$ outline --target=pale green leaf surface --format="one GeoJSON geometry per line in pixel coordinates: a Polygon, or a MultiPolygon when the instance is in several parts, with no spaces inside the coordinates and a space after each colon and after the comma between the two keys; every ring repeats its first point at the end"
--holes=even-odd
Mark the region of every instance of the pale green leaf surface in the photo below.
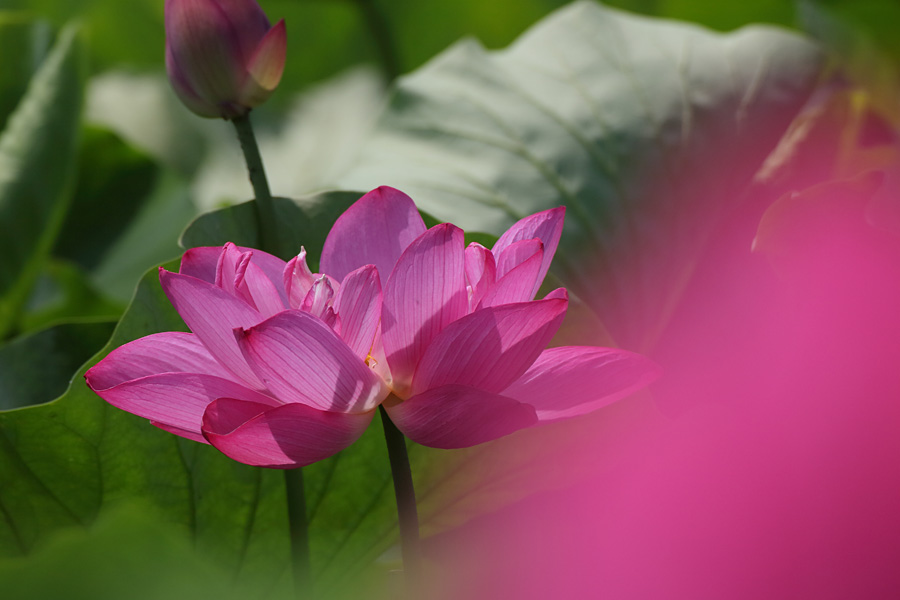
{"type": "Polygon", "coordinates": [[[476,41],[463,41],[398,83],[389,106],[355,167],[340,180],[346,189],[367,189],[384,183],[408,192],[422,208],[444,221],[497,234],[528,213],[566,204],[566,230],[554,266],[561,279],[594,307],[620,345],[647,350],[664,325],[704,243],[723,214],[737,205],[741,192],[809,96],[820,73],[822,56],[816,46],[798,35],[770,27],[752,26],[724,35],[689,24],[635,16],[583,0],[552,14],[503,51],[487,52],[476,41]]]}

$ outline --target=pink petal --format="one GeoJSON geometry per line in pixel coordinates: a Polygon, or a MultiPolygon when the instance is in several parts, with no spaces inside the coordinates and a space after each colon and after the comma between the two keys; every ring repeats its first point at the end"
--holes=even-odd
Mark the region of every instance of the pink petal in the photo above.
{"type": "Polygon", "coordinates": [[[246,359],[274,394],[285,402],[301,403],[323,410],[358,413],[372,410],[387,396],[388,391],[384,383],[330,328],[317,318],[305,312],[290,310],[281,313],[249,329],[235,332],[246,359]]]}
{"type": "Polygon", "coordinates": [[[343,213],[334,224],[325,242],[320,263],[320,271],[328,274],[340,281],[350,272],[368,264],[374,264],[378,270],[383,286],[403,251],[417,238],[426,231],[426,227],[413,201],[401,191],[386,186],[382,186],[367,193],[343,213]]]}
{"type": "Polygon", "coordinates": [[[277,87],[281,79],[285,64],[287,47],[285,21],[281,20],[264,36],[247,61],[247,78],[241,90],[241,104],[250,107],[254,107],[265,102],[277,87]]]}
{"type": "Polygon", "coordinates": [[[356,441],[365,430],[373,415],[373,411],[359,414],[350,414],[321,411],[301,404],[288,404],[272,409],[264,405],[223,398],[210,405],[203,418],[203,433],[211,444],[232,459],[250,465],[277,468],[289,468],[305,466],[333,455],[356,441]]]}
{"type": "Polygon", "coordinates": [[[367,265],[348,274],[341,284],[334,305],[338,318],[338,326],[337,330],[344,341],[357,356],[366,361],[372,349],[376,330],[381,317],[382,297],[379,276],[374,265],[367,265]]]}
{"type": "Polygon", "coordinates": [[[496,280],[496,265],[492,252],[478,243],[472,243],[465,249],[465,269],[466,279],[469,295],[469,307],[472,311],[478,306],[485,295],[494,285],[496,280]]]}
{"type": "Polygon", "coordinates": [[[532,257],[536,254],[543,254],[543,243],[538,239],[528,239],[515,242],[499,252],[495,252],[497,264],[497,278],[500,279],[513,269],[532,257]]]}
{"type": "Polygon", "coordinates": [[[160,269],[160,280],[164,291],[173,305],[187,325],[197,336],[216,360],[251,387],[257,389],[263,389],[264,385],[246,363],[234,337],[233,329],[252,327],[263,319],[262,315],[246,303],[215,286],[199,279],[170,272],[160,269]]]}
{"type": "Polygon", "coordinates": [[[646,357],[620,349],[592,347],[558,347],[545,350],[525,374],[505,390],[504,394],[534,406],[539,420],[543,423],[553,422],[590,412],[623,398],[646,386],[659,377],[661,372],[658,366],[646,357]]]}
{"type": "MultiPolygon", "coordinates": [[[[224,247],[199,247],[188,249],[183,256],[179,272],[211,283],[215,283],[219,257],[224,252],[224,247]]],[[[279,258],[260,250],[246,247],[233,246],[240,253],[248,252],[252,253],[251,263],[260,269],[267,279],[271,281],[281,299],[281,304],[287,307],[287,297],[282,287],[283,273],[287,263],[279,258]]]]}
{"type": "Polygon", "coordinates": [[[515,242],[535,238],[542,241],[544,248],[544,255],[542,264],[532,296],[536,294],[549,268],[558,246],[564,223],[565,207],[558,207],[526,217],[515,224],[501,236],[495,244],[492,250],[496,257],[504,250],[515,242]]]}
{"type": "Polygon", "coordinates": [[[215,285],[219,258],[224,251],[224,247],[197,247],[186,250],[181,260],[179,273],[199,279],[215,285]]]}
{"type": "Polygon", "coordinates": [[[533,408],[508,397],[461,385],[447,385],[427,391],[387,408],[390,418],[405,435],[417,443],[434,448],[449,449],[469,447],[499,438],[536,423],[537,419],[533,408]]]}
{"type": "Polygon", "coordinates": [[[385,287],[382,314],[382,328],[385,353],[393,378],[392,388],[401,398],[410,384],[420,357],[431,342],[444,328],[467,312],[468,302],[465,286],[465,267],[463,231],[446,223],[435,226],[413,242],[402,254],[385,287]]]}
{"type": "Polygon", "coordinates": [[[85,375],[88,385],[96,391],[110,388],[130,380],[156,374],[180,372],[206,374],[228,379],[234,376],[219,364],[194,334],[181,332],[164,332],[140,338],[117,348],[98,363],[89,369],[85,375]]]}
{"type": "Polygon", "coordinates": [[[277,406],[275,400],[232,381],[204,374],[190,373],[163,373],[129,381],[108,389],[95,390],[105,401],[123,410],[166,426],[191,432],[195,436],[199,434],[202,418],[207,406],[217,398],[228,397],[255,402],[269,406],[277,406]]]}
{"type": "Polygon", "coordinates": [[[270,21],[256,0],[216,0],[228,18],[235,30],[242,56],[246,59],[252,55],[260,42],[271,28],[270,21]]]}
{"type": "Polygon", "coordinates": [[[315,281],[315,278],[308,266],[306,260],[307,252],[301,245],[301,252],[287,263],[283,271],[283,281],[284,289],[288,299],[287,307],[292,308],[299,309],[301,306],[307,294],[315,281]]]}
{"type": "MultiPolygon", "coordinates": [[[[543,254],[542,243],[532,240],[528,242],[536,242],[536,246],[530,244],[536,251],[503,275],[482,300],[481,307],[497,306],[504,304],[530,301],[534,298],[535,282],[542,266],[543,254]]],[[[507,252],[513,248],[526,242],[519,242],[508,249],[507,252]]]]}
{"type": "Polygon", "coordinates": [[[567,301],[558,299],[518,303],[481,309],[452,323],[436,337],[424,353],[413,382],[412,394],[449,384],[460,384],[498,393],[524,374],[545,348],[561,324],[567,307],[567,301]]]}
{"type": "Polygon", "coordinates": [[[255,252],[251,250],[241,250],[231,243],[227,243],[219,257],[216,275],[216,285],[235,296],[244,300],[264,317],[268,317],[278,313],[286,308],[275,285],[252,260],[255,252]]]}
{"type": "Polygon", "coordinates": [[[165,60],[168,77],[173,89],[178,97],[191,111],[200,116],[208,118],[217,118],[221,116],[222,110],[218,104],[205,100],[192,86],[188,79],[186,74],[181,71],[173,56],[171,48],[167,41],[165,52],[165,60]]]}

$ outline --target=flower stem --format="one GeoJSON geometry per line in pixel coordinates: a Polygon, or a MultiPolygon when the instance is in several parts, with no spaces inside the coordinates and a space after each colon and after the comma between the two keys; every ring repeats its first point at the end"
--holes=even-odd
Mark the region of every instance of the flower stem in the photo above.
{"type": "Polygon", "coordinates": [[[382,72],[388,84],[400,75],[399,61],[388,21],[383,13],[376,4],[374,0],[355,0],[368,26],[379,55],[382,72]]]}
{"type": "Polygon", "coordinates": [[[305,494],[302,468],[284,470],[284,474],[287,502],[292,564],[295,591],[298,598],[303,597],[308,598],[312,597],[312,581],[310,571],[310,559],[308,529],[305,494]]]}
{"type": "Polygon", "coordinates": [[[277,219],[274,208],[274,204],[256,139],[248,113],[232,120],[236,130],[245,159],[251,184],[253,189],[259,229],[259,244],[262,250],[278,255],[279,251],[277,228],[277,219]]]}
{"type": "Polygon", "coordinates": [[[421,589],[421,569],[419,527],[415,495],[410,465],[406,448],[405,437],[392,422],[383,406],[379,406],[390,463],[397,506],[402,558],[410,597],[415,597],[415,591],[421,589]]]}

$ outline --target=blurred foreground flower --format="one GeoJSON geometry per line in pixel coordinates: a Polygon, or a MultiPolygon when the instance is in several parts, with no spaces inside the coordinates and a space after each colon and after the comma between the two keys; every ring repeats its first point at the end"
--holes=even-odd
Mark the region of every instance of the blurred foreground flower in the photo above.
{"type": "Polygon", "coordinates": [[[322,271],[338,279],[366,264],[375,263],[384,285],[382,321],[369,361],[393,390],[384,407],[398,428],[416,443],[439,448],[461,448],[483,443],[536,424],[549,423],[590,412],[626,396],[650,383],[659,375],[656,365],[642,356],[619,349],[591,347],[545,348],[560,326],[568,304],[566,289],[556,289],[540,300],[533,300],[548,270],[562,232],[564,211],[561,207],[532,215],[513,225],[490,250],[476,243],[465,247],[463,230],[447,223],[427,229],[411,198],[397,190],[382,186],[360,199],[338,219],[325,242],[321,263],[322,271]]]}
{"type": "Polygon", "coordinates": [[[203,117],[231,119],[245,115],[249,110],[265,102],[280,82],[285,62],[286,50],[286,31],[283,19],[272,28],[268,19],[255,0],[165,0],[166,66],[171,83],[182,102],[193,112],[203,117]]]}
{"type": "Polygon", "coordinates": [[[448,223],[428,230],[409,196],[384,186],[365,195],[337,220],[324,245],[320,275],[309,272],[304,251],[287,263],[267,253],[233,246],[195,248],[184,253],[179,274],[160,269],[161,286],[193,333],[169,332],[148,336],[118,348],[86,373],[87,384],[110,404],[149,419],[161,429],[214,446],[235,460],[253,465],[286,468],[306,465],[338,452],[360,437],[381,402],[399,429],[417,443],[438,448],[459,448],[483,443],[536,424],[552,422],[592,411],[644,387],[658,375],[657,367],[646,358],[624,350],[592,347],[544,348],[559,328],[568,304],[565,289],[555,290],[541,300],[532,300],[545,275],[561,235],[564,209],[558,208],[527,217],[508,230],[490,251],[477,243],[464,247],[462,230],[448,223]]]}

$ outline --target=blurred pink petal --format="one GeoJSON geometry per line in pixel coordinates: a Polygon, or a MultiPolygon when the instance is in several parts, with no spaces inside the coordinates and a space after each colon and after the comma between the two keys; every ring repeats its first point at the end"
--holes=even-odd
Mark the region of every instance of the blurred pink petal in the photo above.
{"type": "Polygon", "coordinates": [[[383,287],[402,252],[427,229],[413,201],[404,193],[384,185],[367,193],[338,218],[328,235],[323,248],[320,264],[321,271],[341,280],[352,271],[368,264],[374,264],[378,270],[383,287]]]}
{"type": "Polygon", "coordinates": [[[388,390],[381,379],[321,320],[308,313],[290,309],[251,328],[235,332],[245,357],[254,370],[276,396],[286,402],[301,403],[321,410],[359,413],[373,410],[387,395],[388,390]]]}
{"type": "Polygon", "coordinates": [[[264,102],[278,86],[284,70],[287,46],[285,22],[282,18],[263,38],[247,62],[248,75],[241,92],[241,98],[250,106],[255,106],[264,102]]]}
{"type": "Polygon", "coordinates": [[[499,438],[536,423],[537,419],[533,408],[508,397],[476,388],[460,385],[444,385],[414,396],[398,404],[386,407],[390,418],[405,435],[415,442],[430,447],[448,449],[469,447],[499,438]]]}
{"type": "Polygon", "coordinates": [[[387,282],[384,293],[382,323],[384,348],[393,378],[393,390],[402,396],[410,384],[417,365],[424,351],[432,341],[446,326],[466,313],[468,306],[464,272],[465,264],[463,231],[450,224],[441,224],[429,230],[414,241],[401,255],[387,282]]]}
{"type": "Polygon", "coordinates": [[[558,298],[481,309],[454,322],[445,328],[426,349],[418,366],[413,383],[412,394],[418,394],[430,389],[450,384],[460,384],[493,393],[500,393],[514,381],[525,373],[542,352],[559,327],[566,312],[567,302],[558,298]]]}
{"type": "Polygon", "coordinates": [[[203,418],[203,432],[209,443],[234,460],[251,465],[278,468],[294,468],[308,465],[333,455],[356,441],[365,430],[374,413],[350,414],[323,411],[300,404],[288,404],[274,408],[265,405],[228,398],[223,398],[211,403],[203,418]]]}

